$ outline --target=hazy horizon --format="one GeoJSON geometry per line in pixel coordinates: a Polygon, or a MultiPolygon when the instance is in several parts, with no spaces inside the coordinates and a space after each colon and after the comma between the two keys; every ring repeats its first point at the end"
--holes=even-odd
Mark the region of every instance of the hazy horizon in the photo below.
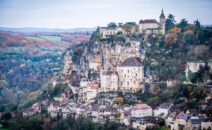
{"type": "Polygon", "coordinates": [[[184,18],[188,20],[190,24],[198,18],[202,25],[212,25],[212,14],[211,16],[212,8],[212,0],[185,0],[187,1],[179,0],[178,1],[172,0],[130,0],[132,1],[124,0],[77,0],[59,0],[61,1],[53,0],[0,0],[0,27],[13,28],[45,28],[60,29],[83,28],[94,28],[98,26],[106,26],[110,22],[134,22],[138,23],[139,19],[154,19],[159,20],[159,16],[162,8],[167,18],[170,13],[174,15],[177,22],[184,18]]]}

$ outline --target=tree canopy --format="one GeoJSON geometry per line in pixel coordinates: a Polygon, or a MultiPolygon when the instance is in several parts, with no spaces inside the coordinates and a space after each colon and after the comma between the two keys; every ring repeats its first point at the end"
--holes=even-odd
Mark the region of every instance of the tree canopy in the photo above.
{"type": "Polygon", "coordinates": [[[112,28],[118,27],[117,26],[115,22],[110,22],[107,26],[107,27],[112,28]]]}
{"type": "Polygon", "coordinates": [[[180,27],[184,33],[184,30],[185,32],[187,25],[188,27],[188,21],[186,19],[182,19],[178,25],[178,27],[180,27]]]}
{"type": "Polygon", "coordinates": [[[175,20],[174,16],[175,15],[169,14],[167,19],[166,20],[165,24],[166,26],[166,31],[167,31],[171,30],[174,26],[176,21],[175,20]]]}

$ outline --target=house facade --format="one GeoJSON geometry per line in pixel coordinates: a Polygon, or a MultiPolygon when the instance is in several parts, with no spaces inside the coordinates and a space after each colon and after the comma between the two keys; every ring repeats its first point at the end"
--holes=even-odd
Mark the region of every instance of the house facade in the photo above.
{"type": "Polygon", "coordinates": [[[78,93],[78,97],[80,102],[91,102],[91,100],[95,98],[97,94],[98,90],[98,84],[93,81],[88,81],[88,80],[84,78],[84,79],[81,80],[80,85],[79,91],[78,93]]]}
{"type": "Polygon", "coordinates": [[[100,27],[100,33],[104,39],[105,38],[108,36],[116,35],[116,34],[120,32],[123,33],[124,33],[124,30],[120,27],[100,27]]]}
{"type": "Polygon", "coordinates": [[[162,104],[158,107],[155,109],[154,110],[154,116],[158,116],[164,118],[168,115],[170,108],[174,105],[171,103],[164,103],[162,104]]]}
{"type": "Polygon", "coordinates": [[[143,87],[144,74],[143,65],[140,58],[136,57],[132,57],[128,58],[117,67],[117,69],[119,77],[119,90],[126,92],[128,91],[133,92],[135,92],[141,90],[143,87]]]}
{"type": "Polygon", "coordinates": [[[135,105],[132,109],[131,114],[132,117],[141,117],[139,118],[143,117],[152,116],[153,115],[153,111],[151,107],[146,104],[139,104],[135,105]]]}
{"type": "Polygon", "coordinates": [[[101,89],[100,87],[99,92],[104,92],[113,91],[117,91],[118,89],[118,73],[115,71],[108,71],[102,70],[100,75],[101,81],[101,89]]]}

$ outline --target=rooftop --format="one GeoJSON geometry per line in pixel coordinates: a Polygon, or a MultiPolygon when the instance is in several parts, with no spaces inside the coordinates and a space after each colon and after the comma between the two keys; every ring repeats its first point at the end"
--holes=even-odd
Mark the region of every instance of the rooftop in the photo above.
{"type": "Polygon", "coordinates": [[[144,20],[140,20],[139,23],[140,24],[153,23],[155,23],[160,24],[154,19],[148,19],[144,20]]]}
{"type": "Polygon", "coordinates": [[[140,58],[138,57],[132,57],[128,58],[123,62],[119,65],[122,67],[139,67],[143,66],[143,65],[140,58]]]}
{"type": "Polygon", "coordinates": [[[115,71],[103,71],[103,73],[101,74],[109,76],[113,75],[117,75],[119,74],[115,71]]]}
{"type": "Polygon", "coordinates": [[[151,107],[146,104],[138,104],[134,106],[133,109],[139,110],[144,109],[151,109],[151,107]]]}

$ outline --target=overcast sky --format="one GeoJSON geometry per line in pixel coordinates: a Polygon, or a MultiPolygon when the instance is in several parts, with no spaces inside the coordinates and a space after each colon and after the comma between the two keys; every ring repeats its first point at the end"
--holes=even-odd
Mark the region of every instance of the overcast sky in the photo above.
{"type": "Polygon", "coordinates": [[[170,13],[174,15],[177,21],[181,19],[186,18],[189,22],[193,23],[194,20],[199,19],[202,24],[212,24],[212,0],[0,0],[0,27],[34,27],[57,28],[67,28],[88,27],[105,26],[112,21],[117,22],[122,22],[133,21],[138,23],[139,19],[144,19],[153,18],[158,20],[162,7],[166,16],[170,13]]]}

